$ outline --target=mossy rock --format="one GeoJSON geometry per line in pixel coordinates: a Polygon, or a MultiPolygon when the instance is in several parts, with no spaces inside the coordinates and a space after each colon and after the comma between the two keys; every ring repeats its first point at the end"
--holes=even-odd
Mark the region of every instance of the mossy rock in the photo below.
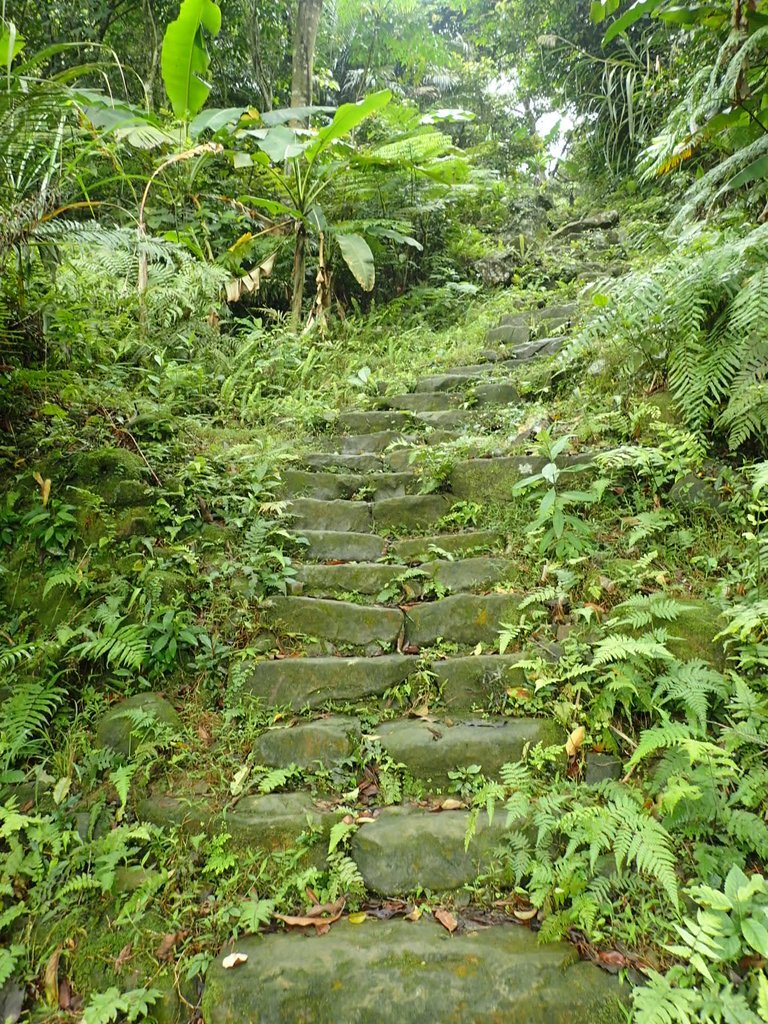
{"type": "Polygon", "coordinates": [[[149,730],[144,726],[137,726],[129,712],[136,711],[143,712],[160,725],[167,726],[176,733],[181,733],[183,727],[180,718],[171,704],[159,693],[145,693],[132,696],[122,700],[108,710],[98,723],[96,729],[96,740],[99,747],[109,747],[125,757],[130,756],[149,730]]]}
{"type": "MultiPolygon", "coordinates": [[[[152,500],[151,490],[146,486],[146,468],[139,456],[122,448],[101,448],[75,456],[71,472],[66,476],[70,488],[80,488],[98,495],[109,505],[118,508],[151,504],[152,500]]],[[[70,492],[69,497],[76,499],[70,492]]]]}
{"type": "Polygon", "coordinates": [[[726,621],[717,607],[703,600],[686,599],[685,603],[687,607],[667,628],[672,637],[666,645],[672,654],[680,660],[685,661],[700,659],[710,663],[721,670],[725,665],[725,652],[721,641],[716,641],[714,637],[725,628],[726,621]]]}

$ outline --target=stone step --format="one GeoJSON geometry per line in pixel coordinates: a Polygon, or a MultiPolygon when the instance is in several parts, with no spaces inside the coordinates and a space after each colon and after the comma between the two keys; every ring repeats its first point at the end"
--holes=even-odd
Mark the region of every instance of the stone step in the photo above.
{"type": "MultiPolygon", "coordinates": [[[[462,460],[454,465],[449,478],[451,493],[458,499],[473,499],[479,501],[515,501],[520,497],[512,492],[513,485],[525,477],[540,473],[548,461],[545,457],[530,455],[462,460]]],[[[556,460],[556,464],[563,469],[589,465],[593,458],[588,452],[576,455],[561,455],[556,460]]]]}
{"type": "Polygon", "coordinates": [[[519,362],[529,361],[536,358],[542,358],[554,355],[561,350],[567,339],[563,336],[557,337],[547,337],[535,340],[525,345],[518,348],[514,351],[514,359],[519,362]]]}
{"type": "Polygon", "coordinates": [[[518,718],[491,718],[443,721],[431,718],[398,720],[379,724],[374,731],[383,749],[413,777],[426,783],[433,789],[450,790],[450,771],[476,765],[486,777],[495,777],[504,764],[520,760],[525,750],[539,743],[548,746],[566,742],[563,732],[552,719],[518,718]]]}
{"type": "Polygon", "coordinates": [[[396,558],[408,562],[420,562],[431,559],[440,559],[442,552],[453,555],[471,552],[492,550],[503,546],[506,540],[505,536],[496,531],[477,530],[452,533],[447,533],[421,537],[400,539],[392,542],[389,549],[396,558]]]}
{"type": "Polygon", "coordinates": [[[493,865],[495,848],[501,844],[508,833],[504,813],[496,814],[491,824],[484,813],[478,817],[476,834],[466,850],[465,842],[469,813],[462,811],[438,812],[404,806],[385,807],[374,822],[362,825],[352,839],[351,852],[369,890],[382,895],[395,896],[423,890],[437,892],[462,888],[493,865]]]}
{"type": "Polygon", "coordinates": [[[296,575],[289,585],[291,593],[312,596],[330,597],[340,594],[360,594],[374,597],[409,571],[406,565],[393,565],[381,563],[349,563],[337,565],[304,565],[299,567],[296,575]]]}
{"type": "Polygon", "coordinates": [[[420,481],[419,475],[413,472],[389,473],[376,472],[363,475],[359,474],[322,472],[295,469],[283,471],[283,492],[289,496],[306,496],[323,500],[348,499],[362,492],[368,495],[371,499],[397,497],[417,491],[420,481]]]}
{"type": "Polygon", "coordinates": [[[518,402],[520,398],[517,388],[513,385],[508,383],[484,383],[476,386],[473,392],[474,403],[478,406],[506,405],[518,402]]]}
{"type": "MultiPolygon", "coordinates": [[[[415,393],[450,392],[462,391],[477,381],[478,373],[462,374],[452,371],[422,378],[415,383],[415,393]]],[[[485,369],[490,372],[490,366],[485,369]]]]}
{"type": "Polygon", "coordinates": [[[503,323],[491,329],[486,333],[486,342],[490,345],[495,345],[502,344],[515,346],[527,343],[530,336],[530,330],[528,324],[523,322],[503,323]]]}
{"type": "Polygon", "coordinates": [[[373,597],[400,581],[405,589],[396,586],[389,602],[400,600],[403,592],[408,599],[420,598],[425,591],[432,593],[435,584],[449,592],[481,591],[510,578],[515,569],[515,561],[505,558],[476,557],[452,561],[446,560],[429,561],[413,569],[404,564],[361,563],[334,565],[301,565],[290,585],[291,593],[325,597],[354,593],[373,597]]]}
{"type": "Polygon", "coordinates": [[[327,500],[312,498],[293,498],[288,510],[293,519],[294,528],[300,529],[305,525],[313,530],[363,533],[372,531],[372,515],[370,503],[345,500],[341,499],[327,500]]]}
{"type": "Polygon", "coordinates": [[[280,633],[305,636],[321,642],[323,647],[330,653],[351,648],[364,648],[367,655],[393,650],[403,626],[403,615],[398,609],[361,605],[350,602],[277,595],[270,598],[263,612],[263,622],[280,633]]]}
{"type": "Polygon", "coordinates": [[[519,595],[503,594],[480,595],[458,594],[430,603],[423,603],[409,607],[406,614],[405,636],[408,646],[422,647],[432,645],[439,639],[463,645],[476,646],[479,642],[493,649],[497,647],[499,631],[502,623],[517,621],[517,612],[520,599],[519,595]]]}
{"type": "Polygon", "coordinates": [[[417,922],[368,919],[356,925],[343,918],[324,935],[302,934],[298,930],[239,938],[234,947],[228,944],[208,968],[202,1005],[204,1024],[285,1024],[302,1021],[318,1024],[461,1024],[564,1024],[625,1020],[618,1009],[618,1000],[628,998],[616,977],[576,957],[573,947],[565,943],[539,944],[535,934],[527,928],[504,925],[478,928],[469,922],[452,935],[426,915],[417,922]],[[235,970],[223,968],[223,957],[234,948],[248,959],[235,970]]]}
{"type": "Polygon", "coordinates": [[[405,431],[414,427],[415,423],[413,415],[407,411],[389,410],[391,411],[352,411],[341,413],[337,420],[337,425],[340,431],[345,434],[370,434],[385,431],[405,431]]]}
{"type": "Polygon", "coordinates": [[[280,724],[261,734],[253,743],[252,752],[255,763],[271,767],[287,767],[292,764],[305,768],[319,765],[328,767],[351,754],[359,745],[362,733],[360,720],[351,716],[331,715],[314,721],[296,723],[288,725],[280,724]]]}
{"type": "Polygon", "coordinates": [[[464,428],[473,422],[475,418],[471,411],[458,409],[419,413],[415,417],[417,421],[431,427],[451,430],[464,428]]]}
{"type": "Polygon", "coordinates": [[[343,435],[333,440],[335,450],[344,455],[375,454],[380,454],[391,446],[409,444],[418,440],[411,435],[406,435],[395,431],[385,430],[364,434],[343,435]]]}
{"type": "Polygon", "coordinates": [[[318,561],[330,561],[371,562],[383,556],[386,546],[385,538],[369,533],[346,532],[317,530],[304,530],[296,534],[297,540],[302,539],[308,543],[299,546],[302,559],[312,559],[318,561]]]}
{"type": "Polygon", "coordinates": [[[402,655],[393,654],[377,657],[298,657],[256,662],[242,685],[244,690],[261,699],[266,706],[287,707],[298,710],[304,707],[317,708],[329,702],[355,702],[368,697],[381,697],[386,690],[405,681],[419,666],[418,659],[402,655]]]}
{"type": "Polygon", "coordinates": [[[476,655],[450,658],[433,662],[429,667],[439,685],[442,703],[450,712],[459,712],[501,704],[509,689],[527,691],[528,683],[524,670],[518,666],[524,655],[516,653],[501,655],[476,655]]]}
{"type": "Polygon", "coordinates": [[[244,796],[232,807],[221,811],[212,797],[183,795],[179,796],[169,793],[152,794],[138,801],[137,812],[139,819],[164,827],[180,826],[191,833],[227,831],[234,845],[240,847],[255,847],[275,851],[292,848],[302,833],[310,826],[317,828],[320,835],[328,835],[333,824],[340,819],[341,814],[317,806],[309,793],[295,792],[255,796],[244,796]]]}
{"type": "Polygon", "coordinates": [[[460,407],[464,402],[464,397],[458,394],[442,392],[426,392],[422,393],[411,393],[384,397],[377,400],[377,405],[386,408],[405,410],[414,413],[445,411],[460,407]]]}
{"type": "Polygon", "coordinates": [[[383,464],[380,456],[376,454],[345,454],[338,452],[316,452],[303,455],[301,461],[305,467],[314,470],[341,469],[354,474],[364,474],[382,472],[383,464]]]}
{"type": "Polygon", "coordinates": [[[424,494],[385,499],[378,501],[372,506],[374,529],[383,532],[391,530],[419,530],[436,523],[449,511],[453,503],[452,497],[442,494],[424,494]]]}

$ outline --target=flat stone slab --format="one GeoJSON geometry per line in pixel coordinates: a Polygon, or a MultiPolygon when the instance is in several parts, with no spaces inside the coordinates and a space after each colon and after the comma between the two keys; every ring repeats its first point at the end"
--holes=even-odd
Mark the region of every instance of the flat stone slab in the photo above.
{"type": "Polygon", "coordinates": [[[428,426],[449,429],[462,429],[470,424],[475,420],[473,415],[469,410],[455,409],[453,410],[448,410],[418,413],[416,416],[417,421],[423,423],[428,426]]]}
{"type": "Polygon", "coordinates": [[[389,498],[399,497],[417,492],[421,482],[418,474],[411,471],[401,471],[397,472],[386,472],[370,474],[365,478],[365,486],[370,490],[370,499],[375,502],[389,498]]]}
{"type": "Polygon", "coordinates": [[[307,470],[290,469],[283,472],[283,485],[281,489],[287,496],[306,496],[316,499],[326,500],[349,499],[360,490],[366,477],[358,474],[322,472],[307,470]]]}
{"type": "Polygon", "coordinates": [[[346,434],[368,434],[383,431],[404,431],[414,426],[414,419],[410,412],[399,410],[389,411],[355,411],[342,413],[338,418],[337,425],[340,431],[346,434]]]}
{"type": "Polygon", "coordinates": [[[289,707],[295,710],[305,707],[317,708],[328,702],[353,702],[363,698],[380,696],[388,689],[406,680],[410,674],[418,669],[418,659],[395,654],[376,657],[339,657],[289,658],[255,663],[249,676],[243,685],[246,691],[259,698],[268,706],[289,707]]]}
{"type": "Polygon", "coordinates": [[[336,649],[350,647],[374,647],[387,650],[393,647],[403,626],[403,617],[401,611],[395,609],[360,605],[349,602],[277,595],[270,598],[270,607],[264,609],[264,622],[278,628],[283,627],[289,634],[299,634],[332,643],[336,649]]]}
{"type": "Polygon", "coordinates": [[[381,453],[394,444],[405,444],[415,439],[407,435],[396,431],[387,430],[370,433],[342,436],[336,440],[337,449],[343,454],[376,454],[381,453]]]}
{"type": "Polygon", "coordinates": [[[491,700],[501,697],[509,688],[527,688],[528,684],[523,670],[517,666],[524,656],[518,653],[507,655],[478,655],[452,658],[433,662],[430,667],[440,685],[443,702],[448,709],[454,711],[468,710],[474,707],[486,707],[491,700]]]}
{"type": "Polygon", "coordinates": [[[171,730],[174,735],[181,735],[183,731],[182,722],[173,706],[160,693],[148,692],[134,695],[123,699],[112,705],[99,720],[96,727],[96,743],[98,747],[107,747],[126,757],[130,756],[151,729],[145,724],[137,724],[134,716],[138,713],[171,730]]]}
{"type": "Polygon", "coordinates": [[[509,456],[497,458],[461,460],[454,465],[449,479],[452,493],[457,498],[463,499],[507,501],[519,500],[519,496],[512,493],[512,486],[523,477],[539,473],[548,460],[540,456],[509,456]]]}
{"type": "Polygon", "coordinates": [[[485,383],[478,384],[474,391],[474,397],[476,405],[480,406],[513,404],[519,400],[519,394],[517,389],[514,385],[506,383],[485,383]]]}
{"type": "Polygon", "coordinates": [[[403,410],[415,413],[442,411],[454,409],[462,405],[464,400],[462,396],[454,393],[436,392],[426,392],[422,393],[411,393],[393,396],[385,396],[377,401],[380,406],[387,408],[403,410]]]}
{"type": "Polygon", "coordinates": [[[369,533],[346,532],[315,530],[304,530],[298,535],[309,543],[302,547],[302,557],[322,561],[334,560],[353,561],[372,561],[381,557],[385,549],[385,539],[369,533]]]}
{"type": "Polygon", "coordinates": [[[338,565],[304,565],[300,567],[294,580],[289,585],[293,594],[328,596],[341,593],[356,593],[374,597],[409,570],[407,566],[378,563],[351,563],[338,565]]]}
{"type": "MultiPolygon", "coordinates": [[[[444,392],[453,392],[462,390],[475,382],[480,373],[469,373],[448,372],[435,375],[422,378],[415,384],[415,393],[444,392]]],[[[485,367],[486,372],[491,368],[485,367]]]]}
{"type": "Polygon", "coordinates": [[[496,776],[503,764],[520,760],[525,749],[540,742],[547,746],[565,742],[565,736],[552,720],[529,718],[487,718],[448,723],[438,720],[411,719],[380,724],[375,731],[384,749],[415,778],[444,789],[450,785],[449,772],[457,768],[478,765],[486,777],[496,776]]]}
{"type": "Polygon", "coordinates": [[[383,468],[381,460],[377,454],[346,454],[335,452],[317,452],[304,455],[301,462],[310,469],[320,470],[337,468],[345,470],[351,473],[365,474],[379,471],[383,468]]]}
{"type": "Polygon", "coordinates": [[[497,557],[466,557],[458,560],[439,560],[428,563],[424,567],[434,581],[445,587],[451,592],[474,591],[483,591],[499,583],[510,579],[517,566],[513,559],[497,557]]]}
{"type": "Polygon", "coordinates": [[[269,766],[284,767],[295,764],[303,768],[319,764],[328,766],[349,755],[360,741],[361,727],[359,719],[347,716],[331,716],[317,720],[288,726],[279,726],[268,730],[255,740],[252,751],[256,763],[269,766]]]}
{"type": "Polygon", "coordinates": [[[509,925],[451,934],[425,915],[419,922],[366,920],[361,926],[341,920],[325,935],[303,935],[295,931],[239,939],[233,947],[227,946],[208,968],[202,1006],[204,1024],[283,1024],[300,1021],[304,1024],[528,1024],[615,1024],[624,1019],[617,1003],[627,997],[617,978],[584,961],[579,961],[573,947],[563,943],[541,945],[530,929],[509,925]],[[247,955],[247,961],[234,970],[222,967],[222,959],[232,948],[247,955]]]}
{"type": "Polygon", "coordinates": [[[441,494],[428,494],[426,495],[413,495],[377,501],[373,506],[373,521],[375,529],[381,531],[401,528],[410,529],[421,529],[438,521],[449,511],[452,503],[448,496],[441,494]]]}
{"type": "Polygon", "coordinates": [[[431,559],[440,559],[442,552],[452,554],[477,550],[488,550],[500,547],[504,542],[504,536],[494,531],[467,531],[459,533],[443,534],[413,538],[406,538],[394,541],[390,546],[390,551],[397,557],[406,561],[425,561],[431,559]]]}
{"type": "Polygon", "coordinates": [[[404,806],[384,808],[375,821],[362,826],[352,839],[351,854],[362,874],[367,888],[382,895],[400,895],[419,889],[437,892],[458,889],[469,883],[491,866],[495,849],[508,833],[505,812],[496,814],[491,825],[484,813],[478,817],[476,834],[466,851],[465,842],[469,813],[464,811],[436,812],[404,806]]]}
{"type": "Polygon", "coordinates": [[[502,324],[489,330],[486,335],[486,340],[488,344],[508,344],[517,345],[526,343],[530,336],[530,331],[527,324],[512,323],[508,324],[502,324]]]}
{"type": "Polygon", "coordinates": [[[560,351],[565,344],[566,338],[562,336],[538,339],[516,349],[514,353],[514,359],[519,362],[529,361],[535,358],[542,358],[553,355],[560,351]]]}
{"type": "Polygon", "coordinates": [[[497,643],[499,630],[503,622],[516,621],[520,597],[515,595],[495,594],[480,596],[468,594],[458,594],[438,601],[411,606],[407,611],[405,633],[407,643],[419,647],[431,645],[440,638],[462,645],[474,645],[481,643],[495,647],[497,643]]]}
{"type": "Polygon", "coordinates": [[[323,500],[312,498],[296,498],[292,500],[288,511],[293,518],[296,527],[306,526],[314,530],[320,530],[344,532],[369,532],[373,529],[370,503],[345,500],[323,500]]]}

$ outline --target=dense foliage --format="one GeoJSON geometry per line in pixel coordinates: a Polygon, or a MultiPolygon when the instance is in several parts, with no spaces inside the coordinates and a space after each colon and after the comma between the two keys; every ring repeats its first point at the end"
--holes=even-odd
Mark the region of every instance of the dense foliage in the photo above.
{"type": "MultiPolygon", "coordinates": [[[[375,768],[382,804],[425,794],[368,736],[338,769],[270,768],[253,761],[252,742],[280,717],[249,700],[243,684],[249,658],[294,652],[297,637],[268,635],[260,616],[270,595],[287,593],[299,550],[281,485],[302,443],[327,431],[341,405],[368,402],[434,367],[475,360],[502,314],[575,298],[584,312],[556,358],[516,370],[517,402],[485,415],[481,430],[412,451],[423,493],[441,491],[457,460],[494,452],[542,459],[510,504],[455,502],[443,526],[501,529],[516,560],[507,590],[524,592],[518,619],[503,626],[495,651],[519,650],[527,685],[498,694],[498,714],[551,716],[569,732],[571,749],[537,747],[493,780],[467,769],[453,772],[451,792],[479,813],[508,815],[509,841],[469,895],[479,905],[518,900],[546,938],[571,938],[591,958],[628,973],[634,1022],[768,1022],[768,751],[766,539],[768,472],[768,8],[763,1],[680,5],[672,0],[427,3],[341,0],[322,9],[307,105],[291,107],[293,3],[88,1],[4,7],[0,28],[0,811],[0,998],[18,991],[37,1020],[83,1010],[85,1022],[158,1020],[159,1006],[195,1004],[208,963],[225,938],[256,931],[303,903],[308,886],[320,902],[365,900],[363,881],[348,853],[361,777],[375,768]],[[138,811],[142,793],[182,780],[225,805],[243,793],[281,792],[298,780],[325,799],[350,798],[322,869],[306,857],[312,831],[279,857],[235,850],[231,835],[152,825],[138,811]],[[121,752],[93,742],[99,723],[115,700],[161,690],[185,703],[187,733],[134,708],[131,747],[121,752]],[[584,781],[586,750],[620,761],[619,778],[584,781]],[[621,229],[570,234],[574,221],[613,206],[621,229]],[[690,649],[680,642],[704,616],[708,638],[690,649]],[[562,460],[595,449],[596,470],[562,460]],[[546,136],[543,113],[561,124],[546,136]]],[[[454,652],[450,639],[421,654],[420,687],[394,688],[381,708],[354,708],[367,725],[440,698],[428,661],[454,652]]],[[[377,598],[397,606],[412,599],[416,568],[377,598]]],[[[441,894],[418,894],[423,910],[440,906],[441,894]]]]}

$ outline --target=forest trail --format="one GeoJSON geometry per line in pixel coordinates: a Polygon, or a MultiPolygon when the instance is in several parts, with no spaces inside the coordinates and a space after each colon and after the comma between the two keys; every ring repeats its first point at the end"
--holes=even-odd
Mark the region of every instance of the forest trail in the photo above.
{"type": "MultiPolygon", "coordinates": [[[[414,712],[370,729],[360,717],[338,712],[271,729],[256,740],[255,760],[278,769],[320,763],[330,769],[365,737],[379,764],[396,764],[424,787],[419,797],[379,808],[380,778],[374,769],[360,779],[359,790],[371,810],[345,819],[353,833],[348,851],[371,899],[368,914],[332,922],[343,906],[312,909],[317,926],[237,941],[216,960],[207,974],[202,1013],[207,1024],[254,1021],[478,1021],[554,1024],[617,1019],[618,980],[580,958],[568,943],[538,944],[526,900],[508,900],[496,911],[473,911],[468,889],[480,875],[493,875],[494,851],[510,834],[506,811],[478,816],[472,841],[465,843],[471,813],[456,793],[461,779],[479,771],[490,779],[538,743],[565,745],[567,734],[551,719],[499,715],[507,692],[526,685],[519,654],[496,654],[502,624],[514,620],[523,594],[496,587],[510,577],[509,537],[501,531],[470,529],[473,511],[491,502],[512,502],[514,482],[542,468],[546,459],[526,455],[468,459],[453,465],[445,492],[422,494],[412,464],[414,451],[473,426],[478,411],[520,399],[509,374],[523,363],[558,351],[578,307],[573,304],[521,312],[491,331],[481,361],[415,380],[411,392],[372,398],[369,408],[341,412],[337,434],[284,474],[284,495],[291,500],[297,534],[307,542],[290,594],[271,598],[266,621],[277,637],[301,638],[295,655],[252,663],[241,685],[269,707],[302,710],[390,702],[405,694],[414,712]],[[454,892],[458,909],[439,922],[428,917],[417,921],[407,894],[454,892]],[[224,967],[222,956],[242,952],[249,958],[235,969],[224,967]]],[[[327,837],[342,817],[331,801],[317,804],[306,791],[242,797],[226,817],[227,832],[277,848],[291,845],[310,823],[327,837]]],[[[167,797],[144,804],[145,816],[163,824],[185,817],[183,802],[167,797]]],[[[618,762],[599,755],[586,769],[593,775],[618,769],[618,762]]],[[[551,657],[557,657],[557,626],[552,627],[551,657]]],[[[512,835],[527,823],[512,823],[512,835]]]]}

